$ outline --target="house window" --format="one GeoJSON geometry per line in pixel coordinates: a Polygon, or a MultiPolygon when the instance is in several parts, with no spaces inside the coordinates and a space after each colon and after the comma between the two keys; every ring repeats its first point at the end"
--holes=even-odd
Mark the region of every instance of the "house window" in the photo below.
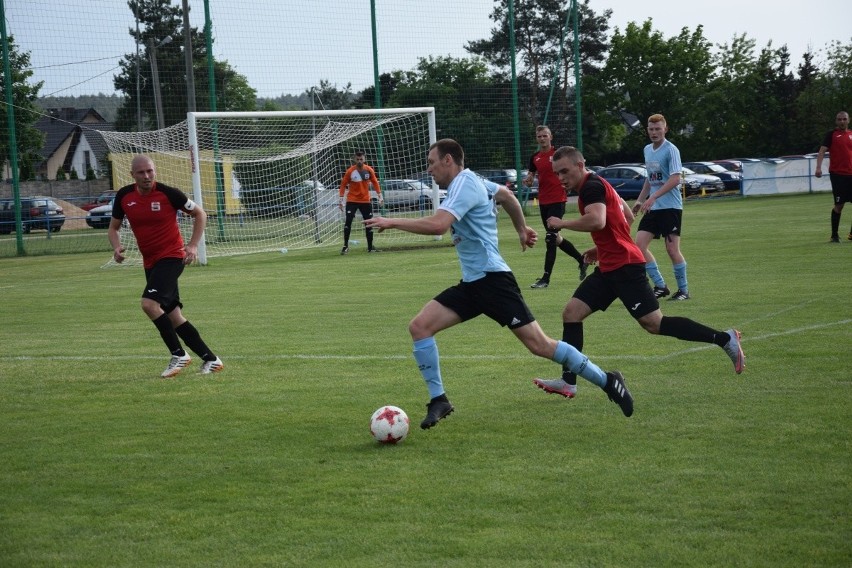
{"type": "Polygon", "coordinates": [[[91,162],[90,151],[84,151],[84,170],[87,171],[91,168],[91,162]]]}

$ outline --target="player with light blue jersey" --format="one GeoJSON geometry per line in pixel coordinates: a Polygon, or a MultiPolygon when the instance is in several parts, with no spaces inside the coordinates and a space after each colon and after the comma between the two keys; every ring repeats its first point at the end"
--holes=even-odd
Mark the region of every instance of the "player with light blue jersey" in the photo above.
{"type": "Polygon", "coordinates": [[[654,202],[651,209],[683,209],[682,193],[679,188],[682,165],[679,150],[674,144],[667,140],[663,140],[662,144],[656,149],[652,143],[645,146],[644,151],[645,166],[648,174],[648,182],[650,186],[649,194],[654,194],[664,186],[668,180],[674,176],[677,180],[676,190],[663,192],[654,202]]]}
{"type": "Polygon", "coordinates": [[[680,187],[682,166],[679,151],[676,146],[664,138],[668,129],[665,117],[660,114],[649,116],[647,130],[651,143],[644,148],[645,165],[648,176],[633,208],[634,213],[643,213],[635,239],[636,243],[644,254],[647,274],[654,284],[654,294],[658,299],[670,294],[656,261],[649,249],[650,241],[661,238],[665,239],[666,251],[672,262],[675,278],[678,284],[678,290],[669,300],[681,301],[690,299],[686,270],[687,264],[679,246],[681,236],[683,209],[683,201],[680,187]]]}
{"type": "Polygon", "coordinates": [[[611,400],[618,404],[626,417],[633,414],[633,400],[620,373],[603,371],[582,353],[566,342],[554,340],[545,334],[525,303],[515,278],[498,249],[497,206],[509,215],[523,250],[535,244],[538,235],[526,223],[520,203],[506,187],[484,181],[464,167],[464,151],[455,140],[443,139],[431,145],[428,156],[429,172],[439,186],[448,188],[447,197],[432,216],[417,218],[397,218],[375,217],[363,220],[366,226],[380,230],[397,229],[423,235],[442,235],[451,230],[462,272],[462,280],[439,294],[427,303],[408,325],[413,342],[413,356],[430,395],[426,416],[420,424],[423,429],[431,428],[455,410],[446,395],[441,374],[440,361],[435,335],[441,331],[481,315],[485,315],[513,332],[531,353],[568,367],[576,374],[601,387],[611,400]]]}
{"type": "Polygon", "coordinates": [[[447,190],[447,196],[438,209],[448,210],[457,220],[451,225],[451,233],[461,266],[463,282],[470,282],[483,278],[487,272],[510,272],[510,268],[500,254],[498,249],[497,212],[495,196],[500,186],[489,180],[484,180],[466,168],[452,180],[447,190]]]}

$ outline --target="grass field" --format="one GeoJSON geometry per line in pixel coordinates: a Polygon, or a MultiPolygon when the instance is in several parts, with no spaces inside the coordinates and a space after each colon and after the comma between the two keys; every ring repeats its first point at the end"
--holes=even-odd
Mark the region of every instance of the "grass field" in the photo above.
{"type": "MultiPolygon", "coordinates": [[[[629,420],[595,387],[581,380],[579,396],[571,401],[539,391],[530,383],[534,376],[556,376],[556,364],[529,355],[511,333],[483,317],[439,334],[445,384],[457,411],[429,432],[418,428],[428,396],[413,360],[407,322],[430,297],[460,278],[455,252],[447,246],[367,255],[362,246],[343,258],[333,249],[233,257],[188,269],[181,280],[186,313],[227,366],[211,378],[187,372],[170,381],[158,378],[168,359],[156,331],[138,307],[144,278],[140,268],[102,268],[106,253],[0,259],[0,566],[718,566],[852,566],[852,449],[850,445],[852,366],[852,242],[827,244],[830,200],[825,194],[788,197],[712,200],[687,206],[683,250],[689,263],[691,302],[663,303],[664,314],[690,317],[717,329],[740,328],[748,366],[739,377],[720,348],[648,335],[617,305],[585,322],[585,351],[604,368],[622,370],[635,397],[635,414],[629,420]],[[415,428],[400,446],[380,446],[369,437],[368,417],[383,403],[406,409],[415,428]]],[[[574,264],[562,254],[550,289],[525,291],[526,299],[547,332],[561,335],[561,309],[578,281],[574,264]]],[[[501,222],[502,250],[524,289],[540,275],[544,250],[521,251],[506,219],[501,222]]],[[[652,245],[671,287],[674,279],[661,243],[652,245]]],[[[590,243],[589,235],[570,233],[580,249],[590,243]]]]}

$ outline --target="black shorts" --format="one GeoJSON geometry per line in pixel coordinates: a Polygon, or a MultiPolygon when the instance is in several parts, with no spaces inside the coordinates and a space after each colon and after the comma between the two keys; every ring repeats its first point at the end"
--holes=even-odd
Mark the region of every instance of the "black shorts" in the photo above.
{"type": "Polygon", "coordinates": [[[547,219],[551,217],[557,217],[561,219],[564,216],[566,207],[565,202],[561,203],[556,203],[545,205],[540,205],[540,213],[542,222],[547,232],[559,232],[557,231],[551,231],[547,226],[547,219]]]}
{"type": "Polygon", "coordinates": [[[613,271],[603,273],[597,267],[579,286],[572,296],[586,303],[593,311],[605,311],[615,299],[620,299],[633,318],[638,319],[658,309],[659,303],[648,281],[644,263],[626,265],[613,271]]]}
{"type": "Polygon", "coordinates": [[[645,231],[653,234],[655,239],[662,237],[666,237],[671,234],[680,236],[681,232],[682,214],[682,209],[659,209],[657,210],[650,210],[643,215],[638,226],[638,231],[645,231]]]}
{"type": "Polygon", "coordinates": [[[345,223],[350,226],[357,212],[360,211],[363,221],[372,218],[372,206],[371,202],[364,203],[354,202],[348,202],[347,200],[345,207],[345,223]]]}
{"type": "Polygon", "coordinates": [[[177,307],[182,307],[179,295],[178,280],[185,267],[184,260],[176,258],[166,258],[160,260],[149,269],[145,269],[146,285],[141,297],[157,301],[165,312],[169,313],[177,307]]]}
{"type": "Polygon", "coordinates": [[[483,313],[501,325],[514,329],[536,321],[524,300],[515,278],[511,272],[489,272],[484,278],[471,282],[460,282],[437,295],[434,300],[453,311],[464,321],[472,319],[483,313]]]}
{"type": "Polygon", "coordinates": [[[831,173],[829,175],[832,188],[834,203],[837,204],[848,202],[852,202],[852,175],[848,175],[831,173]]]}

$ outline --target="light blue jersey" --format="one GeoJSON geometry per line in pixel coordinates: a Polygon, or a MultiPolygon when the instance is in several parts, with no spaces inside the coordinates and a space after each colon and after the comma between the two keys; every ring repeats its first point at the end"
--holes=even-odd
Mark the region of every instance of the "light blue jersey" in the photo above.
{"type": "Polygon", "coordinates": [[[497,210],[494,196],[499,186],[492,182],[486,183],[469,169],[465,169],[454,178],[447,189],[447,196],[439,207],[453,215],[456,220],[452,225],[452,237],[460,262],[463,281],[470,282],[483,278],[486,272],[510,272],[510,268],[500,254],[498,249],[497,210]]]}
{"type": "MultiPolygon", "coordinates": [[[[644,147],[644,158],[650,184],[650,195],[662,187],[672,174],[680,176],[682,168],[680,154],[678,148],[666,139],[657,150],[653,149],[653,142],[644,147]]],[[[673,189],[657,199],[652,206],[651,210],[666,209],[683,209],[683,202],[682,195],[679,185],[673,189]]]]}

